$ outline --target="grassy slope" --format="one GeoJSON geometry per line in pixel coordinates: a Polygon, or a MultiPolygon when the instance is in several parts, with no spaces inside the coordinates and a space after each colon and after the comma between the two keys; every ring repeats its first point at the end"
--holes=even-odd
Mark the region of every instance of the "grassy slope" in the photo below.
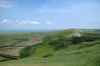
{"type": "Polygon", "coordinates": [[[50,46],[43,46],[39,48],[38,47],[35,51],[35,54],[32,56],[37,57],[42,57],[46,55],[50,54],[54,52],[53,48],[50,46]]]}
{"type": "MultiPolygon", "coordinates": [[[[12,66],[99,66],[100,65],[99,61],[100,63],[100,50],[99,52],[100,48],[100,44],[98,44],[90,47],[86,47],[78,50],[74,48],[75,49],[70,49],[74,47],[72,46],[68,47],[68,49],[63,49],[59,50],[54,53],[53,52],[53,56],[46,58],[37,58],[35,57],[34,59],[34,56],[31,56],[23,59],[12,61],[7,61],[0,64],[0,66],[9,66],[7,65],[12,66]]],[[[76,47],[75,44],[74,46],[76,47]]],[[[78,49],[78,46],[77,47],[78,49]]]]}
{"type": "MultiPolygon", "coordinates": [[[[72,32],[73,30],[70,31],[65,32],[67,31],[58,32],[57,34],[49,36],[46,36],[44,39],[43,46],[40,46],[40,47],[36,49],[35,54],[32,55],[26,58],[21,59],[13,61],[7,61],[0,64],[2,66],[9,66],[7,65],[12,66],[100,66],[100,50],[99,52],[100,48],[100,40],[98,40],[87,42],[82,42],[80,43],[67,46],[67,49],[63,49],[65,48],[55,51],[54,50],[55,47],[52,47],[56,45],[48,45],[52,40],[54,41],[59,39],[61,37],[69,37],[67,36],[71,34],[69,33],[74,33],[72,32]],[[50,54],[51,54],[50,56],[45,58],[46,57],[42,57],[47,55],[50,54]]],[[[89,35],[88,33],[87,35],[89,35]]]]}

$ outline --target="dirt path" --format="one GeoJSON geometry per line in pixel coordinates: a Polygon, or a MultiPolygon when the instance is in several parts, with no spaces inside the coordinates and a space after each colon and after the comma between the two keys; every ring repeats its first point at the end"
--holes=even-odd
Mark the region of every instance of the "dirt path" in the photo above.
{"type": "Polygon", "coordinates": [[[82,31],[75,29],[74,29],[73,33],[68,36],[70,37],[72,36],[81,37],[81,33],[80,32],[82,31]]]}

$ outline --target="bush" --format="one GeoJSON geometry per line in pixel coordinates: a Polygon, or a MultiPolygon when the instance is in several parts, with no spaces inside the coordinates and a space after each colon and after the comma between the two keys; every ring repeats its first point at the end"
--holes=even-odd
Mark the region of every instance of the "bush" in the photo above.
{"type": "Polygon", "coordinates": [[[31,50],[32,46],[28,46],[26,47],[20,51],[20,57],[22,58],[26,57],[30,55],[29,51],[31,50]]]}
{"type": "Polygon", "coordinates": [[[19,58],[19,56],[13,56],[4,54],[0,54],[0,56],[8,59],[15,60],[19,58]]]}
{"type": "Polygon", "coordinates": [[[63,31],[61,32],[59,34],[59,32],[53,35],[48,35],[44,37],[43,42],[44,45],[51,45],[55,47],[55,49],[58,49],[66,47],[69,45],[78,44],[82,42],[88,42],[98,40],[100,40],[100,34],[87,33],[83,33],[81,37],[73,36],[68,37],[72,32],[71,33],[66,31],[64,33],[63,31]]]}
{"type": "Polygon", "coordinates": [[[35,49],[41,45],[42,44],[35,44],[37,45],[28,46],[21,50],[20,53],[20,58],[24,58],[29,56],[33,53],[31,52],[29,52],[34,50],[35,50],[35,49]]]}
{"type": "Polygon", "coordinates": [[[76,44],[82,42],[88,42],[93,41],[98,39],[98,38],[91,36],[83,36],[81,37],[72,37],[71,40],[73,44],[76,44]]]}

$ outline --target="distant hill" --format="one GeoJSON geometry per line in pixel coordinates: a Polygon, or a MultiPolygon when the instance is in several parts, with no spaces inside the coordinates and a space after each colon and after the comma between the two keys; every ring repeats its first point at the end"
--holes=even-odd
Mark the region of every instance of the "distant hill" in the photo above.
{"type": "Polygon", "coordinates": [[[87,32],[98,33],[100,34],[100,29],[80,29],[87,32]]]}

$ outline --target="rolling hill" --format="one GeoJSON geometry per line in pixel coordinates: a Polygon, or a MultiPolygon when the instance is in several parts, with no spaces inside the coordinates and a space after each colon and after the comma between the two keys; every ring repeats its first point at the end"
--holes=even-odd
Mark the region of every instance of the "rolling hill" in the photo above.
{"type": "Polygon", "coordinates": [[[17,60],[13,60],[5,61],[0,63],[0,66],[100,66],[100,50],[99,52],[100,48],[100,34],[96,32],[97,33],[93,32],[86,31],[75,29],[67,29],[69,30],[64,30],[52,32],[44,36],[46,37],[43,38],[43,42],[33,45],[25,47],[25,48],[20,51],[20,55],[17,60]]]}

